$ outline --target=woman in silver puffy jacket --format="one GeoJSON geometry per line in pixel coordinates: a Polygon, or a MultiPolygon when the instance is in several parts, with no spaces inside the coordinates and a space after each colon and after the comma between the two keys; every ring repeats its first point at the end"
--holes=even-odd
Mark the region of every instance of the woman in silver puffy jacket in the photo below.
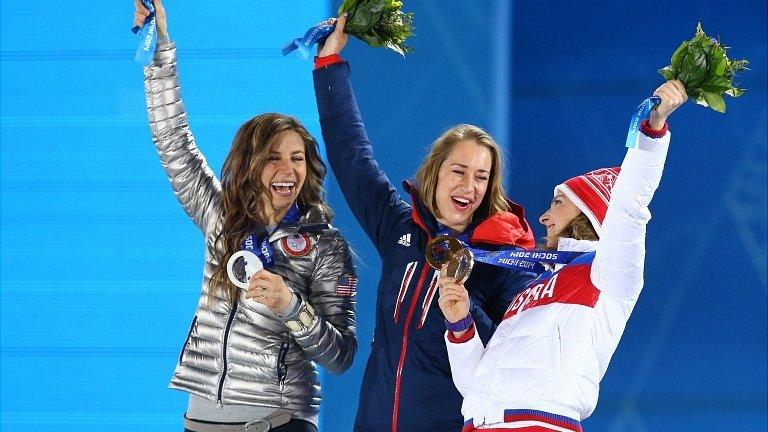
{"type": "MultiPolygon", "coordinates": [[[[147,108],[154,142],[178,200],[205,236],[205,261],[203,282],[199,303],[169,387],[189,392],[189,406],[184,420],[185,430],[198,432],[239,431],[316,431],[320,401],[320,387],[315,363],[336,374],[350,367],[356,350],[355,297],[356,276],[348,247],[338,231],[329,225],[331,214],[322,197],[325,167],[318,153],[316,141],[295,118],[279,114],[261,114],[240,126],[222,169],[221,181],[217,179],[196,146],[180,96],[174,43],[168,38],[165,12],[160,0],[154,0],[158,41],[152,64],[144,69],[147,108]],[[226,266],[232,256],[250,245],[267,267],[252,275],[242,290],[230,281],[226,266]]],[[[150,12],[136,0],[135,24],[141,26],[150,12]]]]}

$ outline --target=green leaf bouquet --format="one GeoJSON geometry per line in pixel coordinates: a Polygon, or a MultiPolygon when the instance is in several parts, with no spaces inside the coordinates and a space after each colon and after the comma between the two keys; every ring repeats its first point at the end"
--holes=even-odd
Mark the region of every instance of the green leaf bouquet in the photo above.
{"type": "Polygon", "coordinates": [[[733,81],[736,73],[747,68],[748,60],[730,60],[726,54],[727,47],[722,45],[718,39],[705,35],[700,22],[693,38],[685,41],[680,45],[671,57],[671,64],[658,71],[668,80],[676,79],[682,82],[689,97],[699,104],[724,114],[726,108],[723,94],[727,94],[733,97],[738,97],[744,93],[744,89],[735,87],[733,81]]]}
{"type": "Polygon", "coordinates": [[[338,11],[340,16],[343,12],[348,12],[348,16],[345,31],[349,34],[362,40],[371,46],[388,48],[402,55],[413,51],[413,48],[405,45],[405,40],[413,35],[412,28],[413,13],[402,12],[402,2],[394,0],[344,0],[338,11]]]}

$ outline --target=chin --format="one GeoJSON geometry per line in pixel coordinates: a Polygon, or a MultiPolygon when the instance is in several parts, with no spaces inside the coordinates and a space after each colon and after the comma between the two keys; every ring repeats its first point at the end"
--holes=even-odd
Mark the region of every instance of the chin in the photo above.
{"type": "Polygon", "coordinates": [[[272,203],[275,209],[278,210],[284,209],[291,206],[296,200],[296,198],[291,198],[279,196],[280,197],[273,197],[273,199],[272,203]]]}
{"type": "Polygon", "coordinates": [[[462,218],[460,219],[456,218],[458,219],[449,220],[450,227],[451,226],[468,226],[471,221],[471,217],[470,219],[466,219],[462,218]]]}

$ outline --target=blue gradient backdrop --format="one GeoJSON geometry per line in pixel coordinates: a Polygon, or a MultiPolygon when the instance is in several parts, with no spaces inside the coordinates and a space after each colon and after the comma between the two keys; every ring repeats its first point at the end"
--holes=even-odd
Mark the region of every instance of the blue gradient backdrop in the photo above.
{"type": "MultiPolygon", "coordinates": [[[[546,207],[554,184],[585,170],[620,163],[628,119],[634,107],[663,81],[655,70],[667,64],[674,48],[693,33],[697,21],[732,47],[731,57],[750,59],[752,68],[739,79],[748,92],[738,100],[729,99],[725,116],[689,103],[671,118],[673,140],[665,178],[652,207],[654,217],[648,229],[646,287],[603,382],[599,406],[584,428],[596,431],[762,431],[766,430],[766,162],[766,1],[635,3],[626,0],[585,4],[571,2],[416,0],[405,3],[416,15],[415,53],[405,58],[352,41],[344,54],[351,64],[358,99],[381,165],[396,182],[412,174],[429,143],[445,128],[461,122],[477,124],[492,131],[506,150],[510,196],[526,205],[532,223],[546,207]]],[[[0,430],[180,430],[187,397],[166,387],[197,302],[203,257],[201,236],[177,204],[155,154],[146,122],[141,68],[131,60],[138,40],[131,34],[132,2],[1,2],[0,7],[0,181],[0,430]]],[[[167,0],[170,33],[178,43],[183,94],[198,144],[218,173],[236,128],[253,115],[270,110],[295,114],[319,137],[309,62],[279,56],[280,46],[326,16],[339,4],[328,1],[246,1],[210,2],[167,0]]],[[[321,430],[350,431],[373,325],[375,288],[380,266],[375,252],[351,216],[333,178],[327,186],[338,224],[360,255],[359,353],[352,369],[342,376],[325,375],[321,430]]]]}

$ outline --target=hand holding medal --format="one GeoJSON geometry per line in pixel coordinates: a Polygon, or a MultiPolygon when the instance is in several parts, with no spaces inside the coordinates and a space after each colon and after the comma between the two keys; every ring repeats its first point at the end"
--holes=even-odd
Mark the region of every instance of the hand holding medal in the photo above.
{"type": "MultiPolygon", "coordinates": [[[[283,313],[290,303],[293,294],[291,290],[285,283],[281,276],[267,270],[272,269],[275,263],[275,253],[270,242],[269,232],[261,226],[245,238],[242,243],[242,249],[231,255],[227,262],[226,268],[228,277],[235,286],[246,292],[245,297],[265,305],[278,314],[283,313]]],[[[282,238],[281,243],[286,253],[292,256],[302,256],[311,250],[310,239],[308,235],[300,233],[295,235],[282,238]]],[[[294,202],[280,221],[276,229],[297,222],[301,216],[301,211],[294,202]]]]}
{"type": "Polygon", "coordinates": [[[244,297],[250,298],[257,302],[266,306],[277,314],[283,313],[289,305],[291,300],[292,292],[280,275],[262,269],[256,272],[250,279],[248,287],[244,297]]]}
{"type": "Polygon", "coordinates": [[[425,255],[429,265],[440,272],[440,276],[438,280],[439,294],[438,303],[447,321],[453,323],[460,321],[469,315],[469,295],[463,284],[468,278],[474,265],[474,255],[469,249],[464,247],[458,239],[447,235],[442,235],[434,238],[427,244],[425,255]]]}
{"type": "Polygon", "coordinates": [[[265,269],[261,259],[254,253],[248,250],[240,250],[231,256],[227,264],[227,273],[230,280],[233,284],[244,291],[246,298],[252,298],[255,302],[265,305],[277,314],[283,313],[290,303],[292,292],[280,276],[265,269]]]}
{"type": "Polygon", "coordinates": [[[438,281],[438,286],[439,294],[438,303],[447,321],[451,323],[456,323],[469,316],[469,310],[470,302],[468,292],[461,281],[449,275],[446,264],[446,268],[441,271],[438,281]]]}

